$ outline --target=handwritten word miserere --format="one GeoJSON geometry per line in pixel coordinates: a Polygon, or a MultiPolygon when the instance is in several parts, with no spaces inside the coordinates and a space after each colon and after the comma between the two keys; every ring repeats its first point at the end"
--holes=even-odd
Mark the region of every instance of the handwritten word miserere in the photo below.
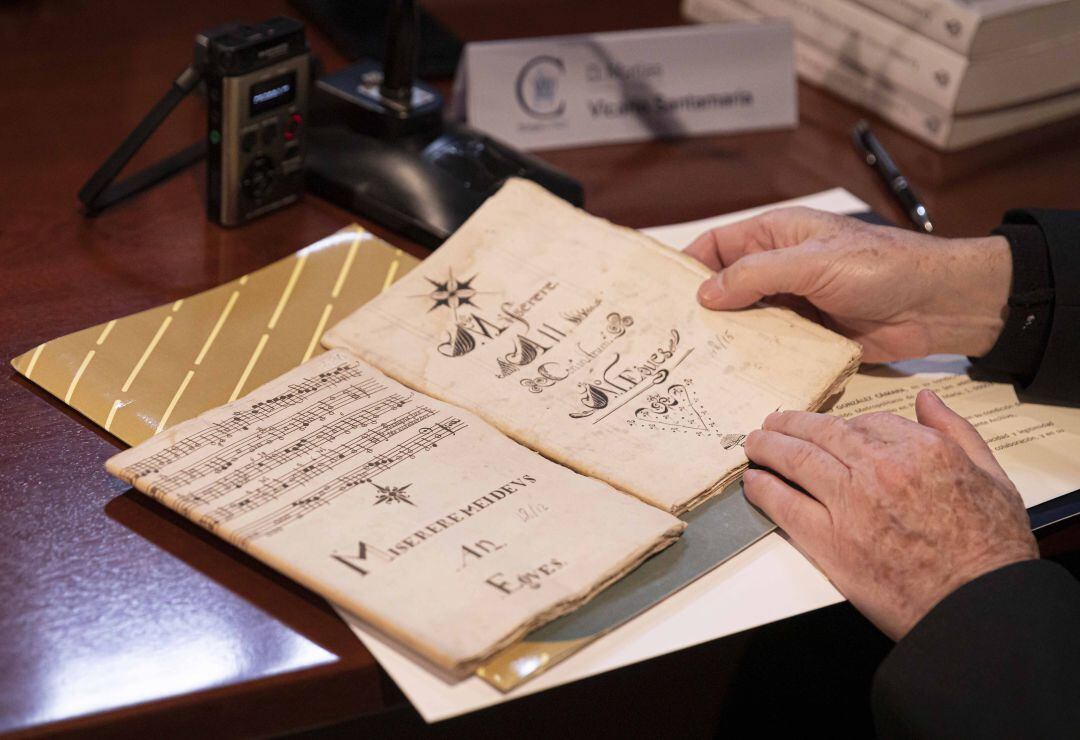
{"type": "Polygon", "coordinates": [[[443,341],[436,346],[436,350],[445,357],[455,358],[467,355],[486,343],[498,340],[505,332],[510,332],[503,348],[496,356],[496,378],[505,378],[525,367],[563,341],[599,306],[601,301],[597,298],[572,310],[563,312],[558,317],[548,316],[543,322],[530,321],[526,316],[559,287],[559,283],[548,281],[525,300],[504,302],[493,316],[476,310],[456,316],[456,322],[443,341]]]}
{"type": "Polygon", "coordinates": [[[453,526],[464,522],[484,509],[537,482],[533,475],[524,474],[490,491],[453,511],[449,512],[401,539],[389,547],[379,548],[369,543],[363,542],[359,543],[356,555],[331,554],[332,558],[363,575],[367,575],[369,571],[368,552],[373,552],[386,562],[392,561],[453,526]]]}

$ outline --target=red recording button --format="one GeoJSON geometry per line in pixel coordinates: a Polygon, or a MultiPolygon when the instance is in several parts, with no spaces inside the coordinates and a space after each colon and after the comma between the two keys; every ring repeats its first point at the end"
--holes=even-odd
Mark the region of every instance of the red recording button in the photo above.
{"type": "Polygon", "coordinates": [[[293,141],[296,137],[296,133],[303,119],[300,114],[293,114],[286,126],[284,133],[284,137],[286,141],[293,141]]]}

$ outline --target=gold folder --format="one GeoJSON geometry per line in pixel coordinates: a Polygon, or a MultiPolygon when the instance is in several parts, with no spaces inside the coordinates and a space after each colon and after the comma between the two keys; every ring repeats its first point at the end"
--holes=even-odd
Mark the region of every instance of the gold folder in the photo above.
{"type": "Polygon", "coordinates": [[[125,442],[133,446],[166,428],[233,400],[323,351],[318,341],[326,328],[381,292],[416,265],[418,260],[353,225],[270,265],[199,294],[50,340],[11,360],[15,370],[125,442]]]}

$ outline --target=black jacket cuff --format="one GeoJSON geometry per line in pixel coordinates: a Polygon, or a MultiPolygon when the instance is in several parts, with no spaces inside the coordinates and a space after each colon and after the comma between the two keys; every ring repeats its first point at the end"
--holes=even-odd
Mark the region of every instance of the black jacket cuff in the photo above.
{"type": "MultiPolygon", "coordinates": [[[[1048,286],[1053,291],[1053,305],[1044,347],[1031,377],[1014,377],[1022,400],[1074,405],[1080,406],[1080,212],[1026,209],[1006,212],[1003,228],[1016,227],[1038,228],[1045,244],[1050,280],[1048,286]]],[[[990,354],[1000,357],[1010,352],[1020,352],[1019,344],[1014,350],[1004,343],[1000,348],[995,345],[990,354]]],[[[983,361],[976,361],[972,369],[978,374],[982,369],[983,361]]],[[[1010,342],[1004,331],[998,342],[1010,342]]],[[[1014,263],[1014,276],[1020,274],[1014,263]]]]}
{"type": "Polygon", "coordinates": [[[1011,565],[976,578],[942,600],[898,643],[878,669],[874,679],[872,701],[878,733],[884,737],[1066,737],[1080,729],[1080,584],[1063,567],[1048,561],[1034,560],[1011,565]]]}
{"type": "Polygon", "coordinates": [[[1012,264],[1012,279],[1008,303],[1009,311],[1002,331],[989,353],[973,362],[973,370],[983,377],[1026,385],[1035,377],[1044,352],[1051,325],[1054,293],[1047,246],[1041,230],[1036,226],[1028,224],[1004,224],[994,230],[994,234],[1005,236],[1009,244],[1012,264]]]}

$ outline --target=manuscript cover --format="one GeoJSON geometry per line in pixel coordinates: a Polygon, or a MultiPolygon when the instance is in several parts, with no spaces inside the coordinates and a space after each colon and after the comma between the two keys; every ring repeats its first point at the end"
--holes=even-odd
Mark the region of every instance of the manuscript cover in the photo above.
{"type": "Polygon", "coordinates": [[[342,351],[332,351],[311,360],[231,404],[204,413],[108,460],[108,471],[351,612],[445,671],[461,675],[539,626],[573,609],[678,537],[685,523],[546,459],[512,441],[471,414],[411,391],[342,351]]]}
{"type": "Polygon", "coordinates": [[[696,303],[697,286],[711,271],[639,233],[584,213],[527,180],[511,180],[416,270],[328,331],[323,344],[347,349],[405,384],[476,413],[521,443],[588,476],[599,478],[661,509],[679,514],[727,486],[747,464],[740,443],[774,409],[817,409],[858,368],[860,346],[785,309],[770,307],[734,312],[709,311],[696,303]]]}

